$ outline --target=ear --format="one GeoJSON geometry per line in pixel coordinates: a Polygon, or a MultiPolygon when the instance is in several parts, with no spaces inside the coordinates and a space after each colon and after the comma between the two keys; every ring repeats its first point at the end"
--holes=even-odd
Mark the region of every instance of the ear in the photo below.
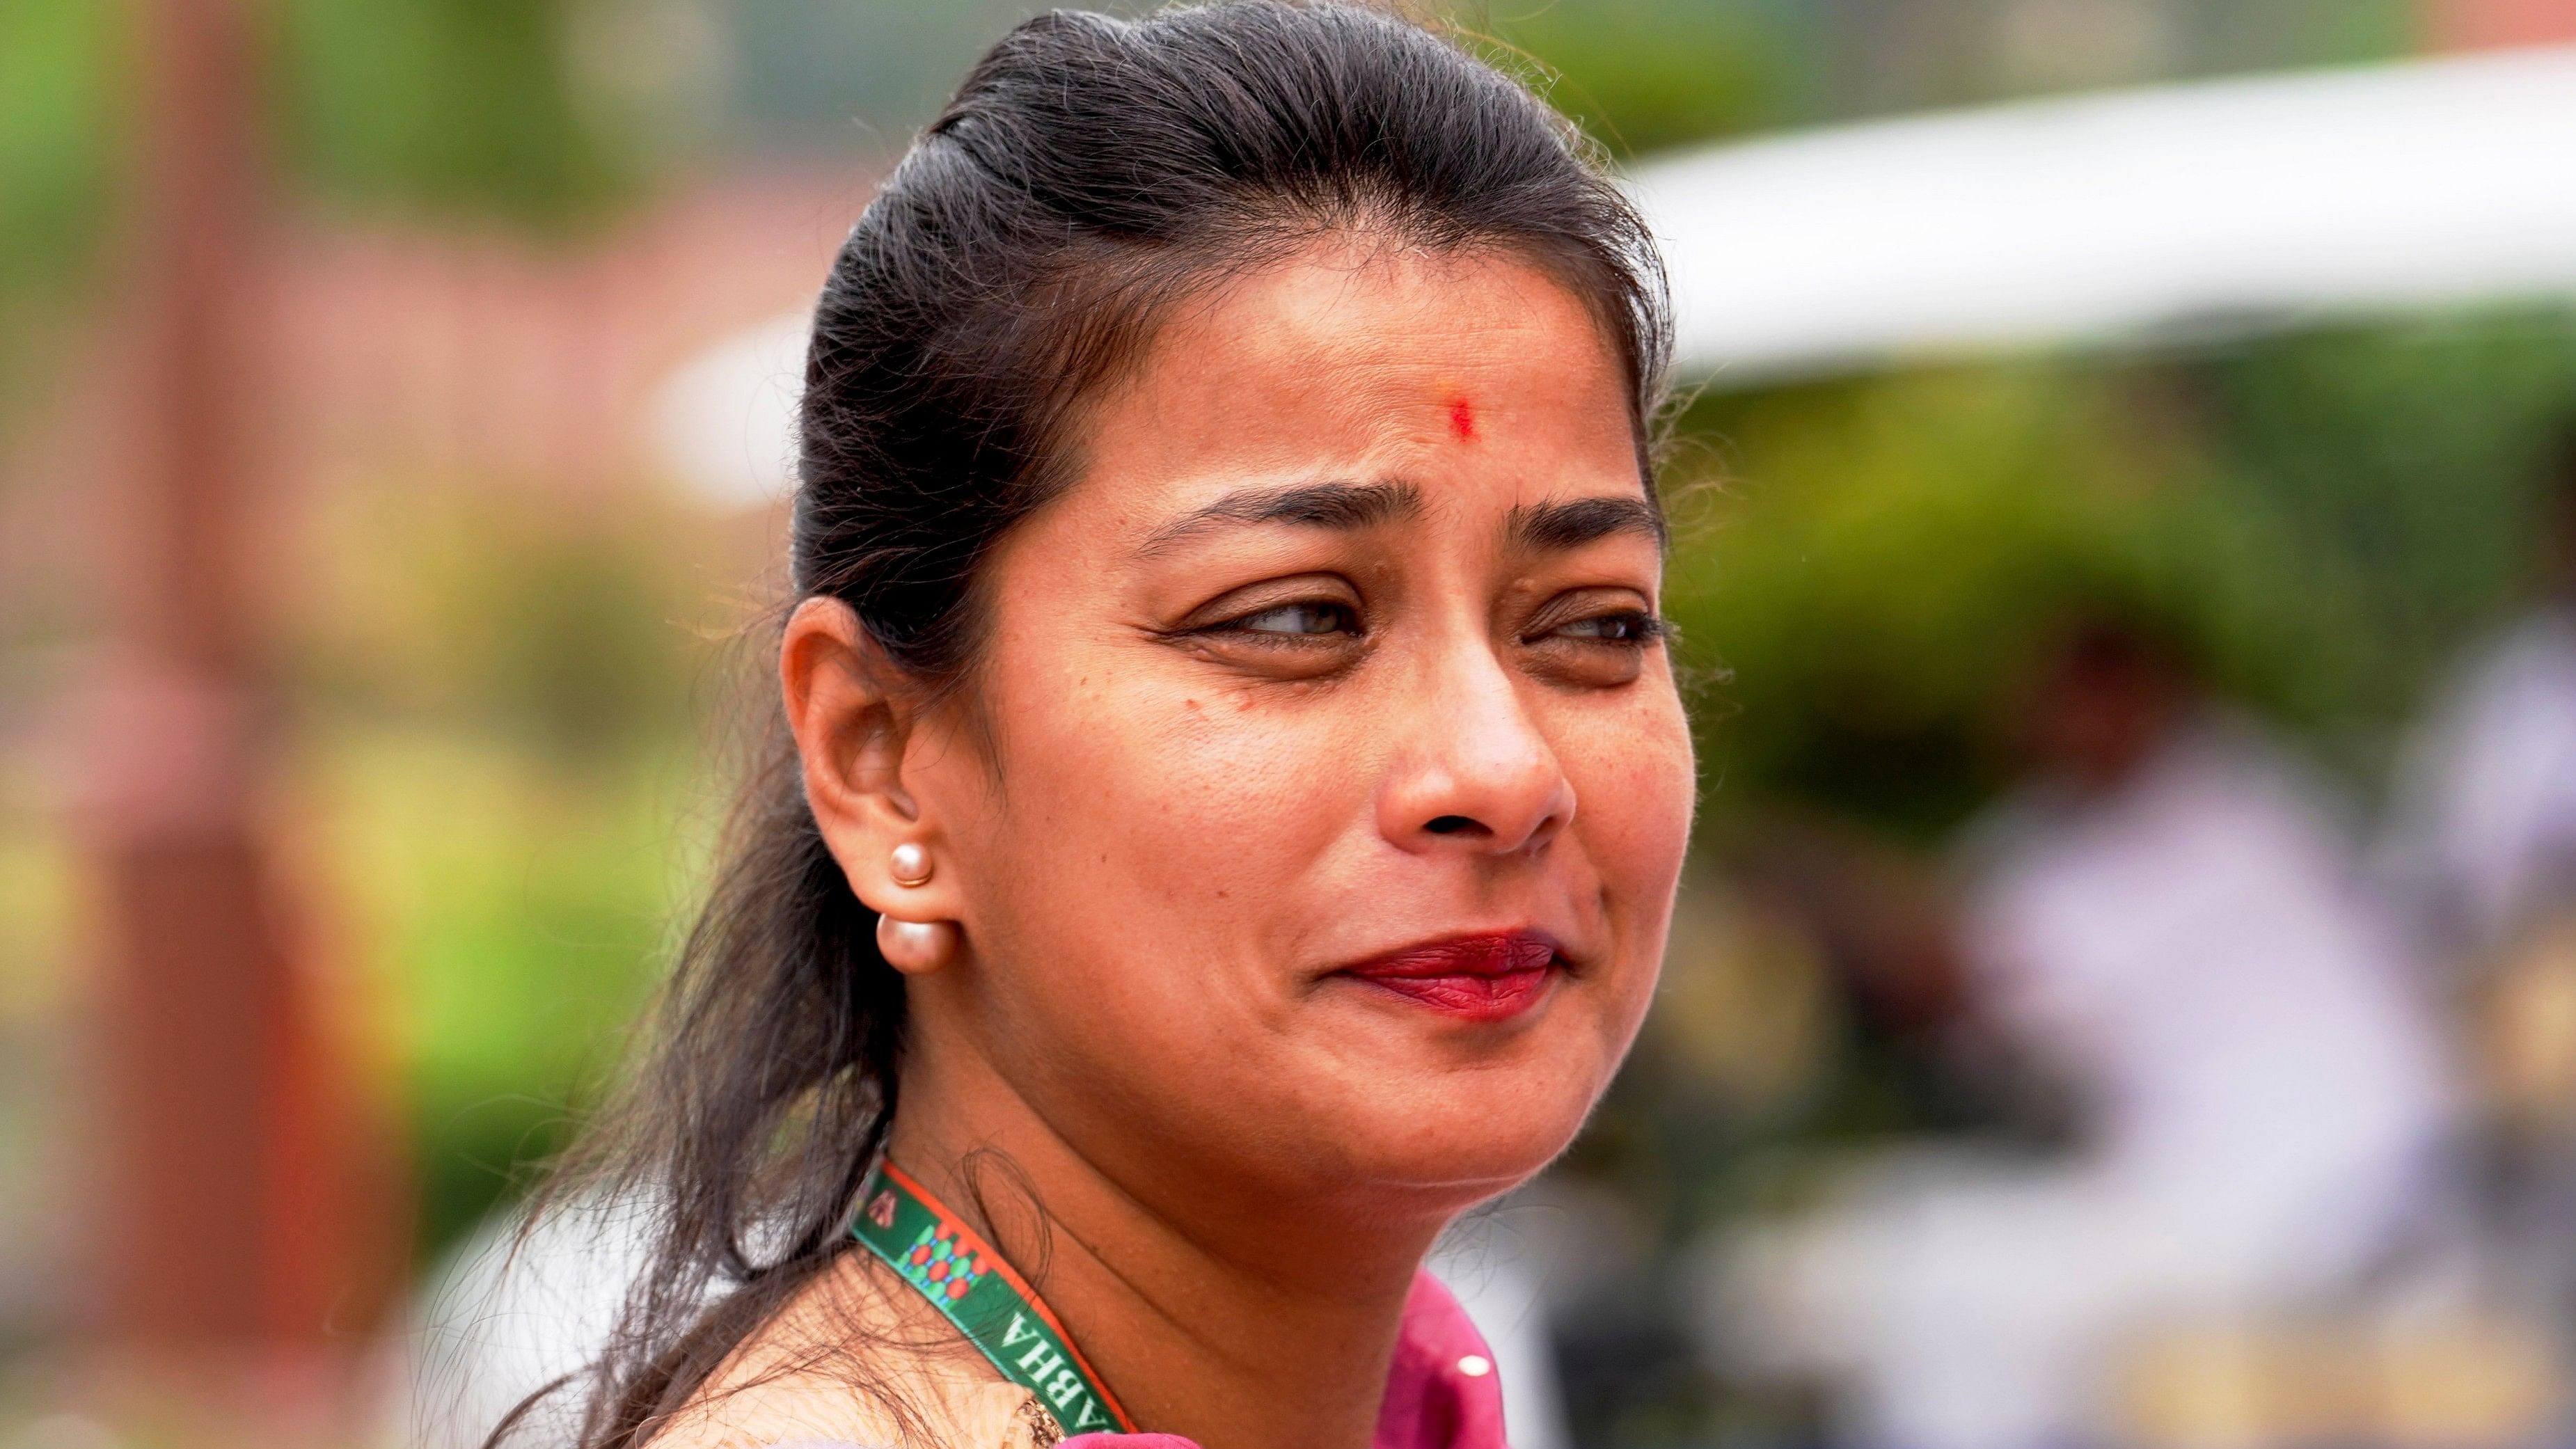
{"type": "Polygon", "coordinates": [[[786,625],[779,657],[784,708],[799,754],[805,794],[822,836],[861,902],[898,922],[954,922],[959,914],[953,862],[943,861],[940,824],[906,785],[906,751],[914,745],[917,718],[908,682],[869,635],[846,602],[818,595],[800,603],[786,625]],[[917,845],[930,864],[929,878],[908,884],[895,878],[893,859],[897,845],[917,845]]]}

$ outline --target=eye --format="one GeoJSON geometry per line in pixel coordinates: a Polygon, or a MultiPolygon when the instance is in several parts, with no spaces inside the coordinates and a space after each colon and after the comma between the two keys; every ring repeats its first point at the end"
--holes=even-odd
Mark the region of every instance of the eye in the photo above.
{"type": "Polygon", "coordinates": [[[1614,688],[1642,678],[1651,648],[1668,634],[1669,626],[1652,612],[1629,605],[1602,608],[1600,597],[1587,600],[1577,597],[1558,601],[1564,613],[1588,606],[1596,610],[1552,624],[1543,615],[1524,638],[1529,666],[1542,677],[1573,688],[1614,688]]]}
{"type": "Polygon", "coordinates": [[[1666,627],[1661,619],[1638,610],[1623,610],[1576,619],[1551,631],[1551,636],[1605,644],[1635,646],[1644,644],[1662,636],[1666,627]]]}
{"type": "Polygon", "coordinates": [[[1356,587],[1329,574],[1268,580],[1208,601],[1176,627],[1159,633],[1165,643],[1187,650],[1206,664],[1237,671],[1248,678],[1303,682],[1318,680],[1353,668],[1368,654],[1372,641],[1368,615],[1356,587]]]}
{"type": "Polygon", "coordinates": [[[1347,605],[1328,601],[1302,601],[1273,607],[1234,620],[1222,627],[1230,631],[1266,636],[1308,638],[1344,634],[1355,635],[1360,632],[1356,612],[1347,605]]]}

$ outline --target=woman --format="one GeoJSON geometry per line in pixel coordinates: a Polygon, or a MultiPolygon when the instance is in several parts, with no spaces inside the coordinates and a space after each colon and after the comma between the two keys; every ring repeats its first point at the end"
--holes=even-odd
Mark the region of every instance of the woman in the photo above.
{"type": "Polygon", "coordinates": [[[1564,1147],[1618,1065],[1651,994],[1691,815],[1693,761],[1656,610],[1664,531],[1647,464],[1669,333],[1659,269],[1641,225],[1561,121],[1510,82],[1423,31],[1357,8],[1244,0],[1131,22],[1064,13],[1026,23],[987,54],[860,218],[824,288],[807,367],[790,613],[777,656],[786,733],[683,960],[604,1186],[670,1204],[656,1258],[592,1387],[586,1442],[702,1448],[815,1441],[1041,1449],[1062,1434],[1144,1428],[1224,1449],[1501,1444],[1489,1359],[1420,1260],[1454,1216],[1530,1177],[1564,1147]]]}

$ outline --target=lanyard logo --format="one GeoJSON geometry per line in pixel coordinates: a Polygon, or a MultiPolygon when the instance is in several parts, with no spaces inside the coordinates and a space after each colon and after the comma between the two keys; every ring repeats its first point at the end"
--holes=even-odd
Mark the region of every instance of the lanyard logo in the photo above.
{"type": "Polygon", "coordinates": [[[942,1222],[925,1225],[899,1266],[902,1273],[917,1288],[934,1299],[952,1302],[964,1299],[990,1268],[985,1258],[962,1245],[958,1225],[942,1222]]]}
{"type": "Polygon", "coordinates": [[[967,1225],[937,1202],[921,1185],[890,1163],[881,1163],[863,1195],[864,1205],[851,1224],[852,1235],[935,1307],[1007,1378],[1031,1390],[1071,1434],[1114,1428],[1133,1434],[1135,1428],[1032,1288],[967,1225]]]}

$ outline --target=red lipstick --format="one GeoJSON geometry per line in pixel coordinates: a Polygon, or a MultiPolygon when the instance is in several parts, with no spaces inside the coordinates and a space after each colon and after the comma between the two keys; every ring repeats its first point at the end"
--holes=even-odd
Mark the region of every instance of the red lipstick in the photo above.
{"type": "Polygon", "coordinates": [[[1541,932],[1524,930],[1505,933],[1459,936],[1421,943],[1344,968],[1340,973],[1431,1008],[1472,1021],[1499,1022],[1523,1013],[1543,999],[1561,962],[1557,941],[1541,932]]]}

